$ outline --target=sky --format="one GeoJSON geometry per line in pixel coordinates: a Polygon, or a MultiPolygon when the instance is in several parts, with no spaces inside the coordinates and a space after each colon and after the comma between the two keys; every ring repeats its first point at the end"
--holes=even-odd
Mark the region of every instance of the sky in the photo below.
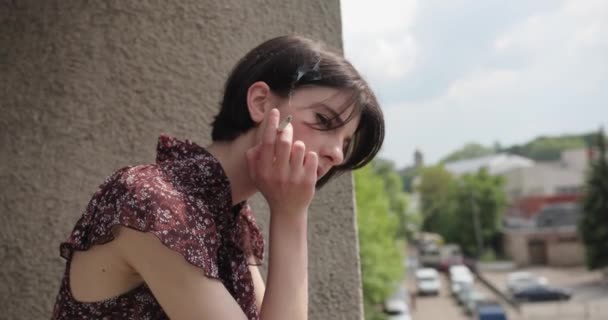
{"type": "Polygon", "coordinates": [[[426,164],[431,164],[467,143],[476,142],[489,146],[497,142],[504,146],[523,143],[542,135],[578,134],[597,130],[602,124],[608,131],[608,0],[449,0],[341,0],[344,51],[346,56],[367,80],[379,99],[385,116],[386,136],[380,156],[393,161],[400,168],[413,163],[413,153],[417,148],[423,153],[426,164]]]}

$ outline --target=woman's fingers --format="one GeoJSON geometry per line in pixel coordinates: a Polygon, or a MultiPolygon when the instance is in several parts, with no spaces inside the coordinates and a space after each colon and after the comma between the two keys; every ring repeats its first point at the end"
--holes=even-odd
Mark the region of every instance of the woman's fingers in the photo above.
{"type": "Polygon", "coordinates": [[[284,192],[290,189],[289,184],[295,186],[304,184],[314,186],[317,179],[318,161],[318,155],[314,152],[307,152],[305,144],[301,141],[293,142],[293,125],[287,124],[283,130],[278,131],[280,119],[280,114],[277,109],[273,109],[268,112],[261,125],[262,133],[261,141],[259,144],[247,151],[246,155],[251,178],[262,188],[278,188],[284,192]]]}
{"type": "Polygon", "coordinates": [[[314,187],[317,179],[318,157],[315,152],[307,152],[305,144],[301,141],[293,142],[293,126],[289,123],[279,133],[278,129],[280,114],[276,108],[268,112],[260,126],[261,134],[261,139],[260,143],[246,152],[247,163],[252,181],[268,202],[271,208],[279,208],[281,212],[286,208],[308,208],[315,192],[314,187]]]}
{"type": "Polygon", "coordinates": [[[306,148],[305,144],[303,142],[298,140],[293,143],[292,148],[290,163],[291,168],[302,168],[303,166],[306,148]]]}
{"type": "Polygon", "coordinates": [[[289,165],[292,148],[293,130],[292,124],[288,124],[278,135],[275,147],[275,154],[276,162],[275,164],[279,169],[281,171],[276,173],[284,176],[281,178],[286,178],[289,174],[290,165],[289,165]]]}
{"type": "Polygon", "coordinates": [[[280,115],[278,110],[276,108],[271,110],[267,116],[264,121],[264,127],[262,135],[262,142],[260,160],[260,165],[264,166],[265,170],[270,170],[272,169],[275,156],[275,143],[276,141],[278,124],[280,115]]]}
{"type": "Polygon", "coordinates": [[[311,179],[308,181],[316,182],[317,178],[318,158],[318,157],[317,153],[313,152],[307,152],[304,159],[304,171],[305,179],[311,179]]]}

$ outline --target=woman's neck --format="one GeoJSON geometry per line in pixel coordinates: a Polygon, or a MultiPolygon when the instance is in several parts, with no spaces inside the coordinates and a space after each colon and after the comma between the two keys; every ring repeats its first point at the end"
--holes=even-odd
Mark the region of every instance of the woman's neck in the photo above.
{"type": "Polygon", "coordinates": [[[251,129],[249,132],[244,134],[229,142],[214,142],[206,148],[220,163],[226,174],[230,182],[233,205],[237,204],[253,196],[257,191],[250,178],[245,152],[254,145],[255,138],[251,129]]]}

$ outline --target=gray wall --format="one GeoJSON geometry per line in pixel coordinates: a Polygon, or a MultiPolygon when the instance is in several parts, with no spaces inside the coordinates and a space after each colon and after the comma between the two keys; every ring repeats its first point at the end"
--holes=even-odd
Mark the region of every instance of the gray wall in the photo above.
{"type": "MultiPolygon", "coordinates": [[[[271,37],[295,32],[323,40],[336,47],[342,47],[339,0],[289,1],[64,1],[22,1],[0,1],[0,204],[0,316],[12,319],[48,319],[64,267],[64,261],[59,257],[58,244],[65,239],[96,188],[108,174],[124,165],[153,162],[157,136],[162,132],[193,140],[204,146],[210,142],[209,124],[217,110],[223,83],[229,70],[240,57],[254,46],[271,37]]],[[[310,251],[311,319],[361,319],[360,277],[353,202],[352,179],[349,174],[332,183],[318,195],[310,215],[310,251]]],[[[261,224],[267,226],[267,217],[263,201],[257,198],[255,204],[261,224]]]]}

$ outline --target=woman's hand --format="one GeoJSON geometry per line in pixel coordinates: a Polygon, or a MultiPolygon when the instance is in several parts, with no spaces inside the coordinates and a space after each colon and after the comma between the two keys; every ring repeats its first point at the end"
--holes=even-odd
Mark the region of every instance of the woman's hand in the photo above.
{"type": "Polygon", "coordinates": [[[287,213],[292,212],[305,212],[311,202],[315,192],[315,186],[317,179],[318,155],[314,152],[306,151],[306,147],[302,141],[292,142],[293,136],[293,127],[289,123],[280,133],[278,130],[280,114],[276,108],[267,113],[261,125],[262,133],[262,142],[247,151],[247,157],[250,176],[255,185],[265,198],[270,206],[271,212],[287,213]]]}

